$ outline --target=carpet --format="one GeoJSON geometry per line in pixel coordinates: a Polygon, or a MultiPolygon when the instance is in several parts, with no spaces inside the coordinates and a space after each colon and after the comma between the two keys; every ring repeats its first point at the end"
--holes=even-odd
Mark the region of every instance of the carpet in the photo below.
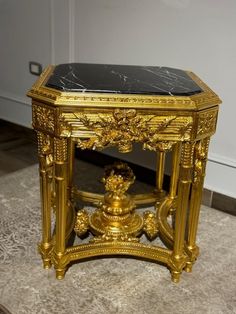
{"type": "MultiPolygon", "coordinates": [[[[201,254],[191,274],[183,273],[179,284],[171,283],[169,271],[164,267],[154,263],[128,258],[112,258],[96,259],[75,264],[68,270],[64,280],[60,281],[56,280],[54,270],[44,270],[35,245],[40,241],[41,226],[38,175],[37,166],[33,166],[0,178],[0,303],[4,306],[13,314],[29,313],[34,314],[72,314],[76,313],[83,314],[113,313],[124,314],[128,313],[147,314],[163,313],[226,314],[236,313],[236,217],[207,207],[202,206],[198,240],[201,250],[201,254]]],[[[82,162],[81,166],[85,169],[91,169],[91,165],[82,162]]]]}
{"type": "Polygon", "coordinates": [[[11,314],[4,306],[0,304],[0,314],[11,314]]]}

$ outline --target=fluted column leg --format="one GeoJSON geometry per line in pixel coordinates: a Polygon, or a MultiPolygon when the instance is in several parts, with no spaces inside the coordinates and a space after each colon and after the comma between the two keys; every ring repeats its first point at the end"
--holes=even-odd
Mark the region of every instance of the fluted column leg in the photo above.
{"type": "Polygon", "coordinates": [[[164,177],[165,163],[165,159],[166,155],[165,151],[161,151],[161,150],[157,152],[157,156],[156,171],[156,191],[160,197],[163,193],[163,185],[164,177]]]}
{"type": "Polygon", "coordinates": [[[172,265],[171,269],[172,279],[174,282],[178,282],[183,268],[185,266],[187,257],[184,252],[185,233],[187,212],[189,202],[189,198],[190,188],[192,180],[193,159],[194,147],[194,143],[190,142],[184,142],[182,145],[180,165],[179,181],[178,185],[177,206],[175,216],[174,239],[174,243],[172,259],[172,265]]]}
{"type": "Polygon", "coordinates": [[[174,145],[172,151],[172,166],[170,184],[169,193],[169,197],[173,200],[171,209],[170,210],[169,214],[173,214],[176,209],[176,200],[178,183],[179,173],[180,157],[181,147],[181,143],[179,142],[174,145]]]}
{"type": "Polygon", "coordinates": [[[172,168],[171,175],[170,186],[169,195],[172,199],[176,197],[178,182],[179,173],[180,155],[181,143],[177,143],[173,146],[172,153],[172,168]]]}
{"type": "Polygon", "coordinates": [[[47,135],[41,132],[37,132],[38,144],[39,169],[40,181],[41,206],[42,218],[42,240],[38,247],[40,253],[42,257],[43,263],[44,268],[51,268],[51,253],[52,249],[51,226],[51,204],[52,182],[52,164],[53,166],[52,154],[53,150],[52,145],[52,139],[47,135]]]}
{"type": "Polygon", "coordinates": [[[204,181],[206,164],[208,150],[210,138],[206,138],[198,142],[195,147],[194,166],[194,172],[192,188],[191,193],[190,206],[188,226],[187,237],[187,246],[188,252],[190,259],[187,263],[185,270],[190,273],[194,263],[199,253],[199,249],[196,244],[196,240],[197,230],[199,219],[200,208],[202,197],[202,193],[204,181]]]}
{"type": "Polygon", "coordinates": [[[73,186],[74,168],[74,164],[75,150],[75,143],[72,138],[69,138],[68,141],[68,198],[72,197],[71,196],[71,193],[73,186]]]}
{"type": "Polygon", "coordinates": [[[68,184],[68,173],[67,169],[68,155],[68,150],[67,139],[61,138],[54,138],[54,157],[55,173],[54,177],[55,181],[55,187],[56,209],[56,238],[53,257],[54,266],[56,270],[56,275],[57,279],[63,279],[66,271],[67,259],[65,254],[66,246],[66,224],[68,209],[68,190],[67,192],[68,184]]]}

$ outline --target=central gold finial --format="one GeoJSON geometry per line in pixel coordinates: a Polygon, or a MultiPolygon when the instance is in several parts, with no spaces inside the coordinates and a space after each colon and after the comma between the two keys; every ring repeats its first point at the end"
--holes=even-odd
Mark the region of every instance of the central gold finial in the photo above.
{"type": "Polygon", "coordinates": [[[130,195],[126,193],[131,184],[133,184],[135,180],[135,176],[132,170],[127,164],[121,162],[117,162],[113,165],[105,167],[105,172],[102,181],[105,185],[106,193],[98,209],[92,215],[90,221],[90,225],[94,233],[100,237],[113,240],[126,239],[134,239],[139,240],[135,238],[140,232],[143,225],[143,219],[138,214],[134,213],[135,204],[133,199],[130,195]]]}
{"type": "Polygon", "coordinates": [[[143,217],[134,211],[135,207],[135,203],[132,196],[126,193],[130,186],[135,180],[135,176],[131,168],[126,164],[121,162],[117,162],[114,164],[106,167],[104,175],[101,181],[104,183],[107,192],[99,206],[91,216],[84,210],[80,210],[77,214],[77,221],[74,229],[78,236],[81,236],[89,230],[96,236],[89,242],[120,241],[125,241],[138,242],[139,240],[138,236],[144,231],[150,240],[156,237],[158,232],[158,227],[155,214],[149,211],[144,213],[143,217]]]}
{"type": "Polygon", "coordinates": [[[105,169],[105,173],[103,179],[102,177],[102,181],[105,185],[105,187],[106,191],[110,192],[114,195],[119,196],[121,196],[127,191],[131,184],[133,184],[135,180],[135,178],[134,174],[132,170],[127,164],[121,162],[117,162],[113,165],[107,166],[105,169]]]}
{"type": "Polygon", "coordinates": [[[104,197],[104,200],[101,206],[102,211],[107,214],[115,216],[121,216],[126,214],[132,212],[135,206],[134,202],[131,196],[126,193],[131,184],[135,182],[135,177],[133,172],[130,167],[126,164],[121,162],[117,162],[112,165],[106,167],[105,170],[104,176],[101,181],[105,184],[105,188],[107,192],[104,197]]]}

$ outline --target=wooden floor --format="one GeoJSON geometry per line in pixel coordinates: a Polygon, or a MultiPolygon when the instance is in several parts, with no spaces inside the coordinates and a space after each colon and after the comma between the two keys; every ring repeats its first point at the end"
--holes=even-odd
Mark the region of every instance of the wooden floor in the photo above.
{"type": "Polygon", "coordinates": [[[37,158],[37,154],[36,137],[34,131],[2,120],[0,120],[0,176],[19,170],[34,164],[38,162],[37,158]]]}

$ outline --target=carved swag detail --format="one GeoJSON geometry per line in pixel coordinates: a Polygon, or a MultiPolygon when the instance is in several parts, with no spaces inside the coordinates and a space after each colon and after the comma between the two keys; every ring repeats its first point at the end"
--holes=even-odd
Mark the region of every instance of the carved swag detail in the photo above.
{"type": "MultiPolygon", "coordinates": [[[[132,142],[139,142],[143,143],[143,148],[151,150],[170,150],[175,142],[167,141],[165,142],[161,141],[160,133],[164,132],[171,124],[174,120],[178,119],[178,116],[170,116],[164,117],[162,121],[157,125],[151,126],[150,124],[151,120],[155,119],[154,115],[149,117],[137,116],[136,110],[132,109],[116,109],[111,117],[98,116],[98,118],[94,121],[90,120],[85,114],[76,114],[76,119],[81,122],[89,130],[93,131],[96,134],[87,139],[77,139],[77,145],[82,149],[103,149],[104,147],[117,145],[120,152],[126,153],[132,151],[132,142]]],[[[188,118],[179,127],[178,132],[183,138],[187,130],[191,127],[192,123],[188,118]]]]}

